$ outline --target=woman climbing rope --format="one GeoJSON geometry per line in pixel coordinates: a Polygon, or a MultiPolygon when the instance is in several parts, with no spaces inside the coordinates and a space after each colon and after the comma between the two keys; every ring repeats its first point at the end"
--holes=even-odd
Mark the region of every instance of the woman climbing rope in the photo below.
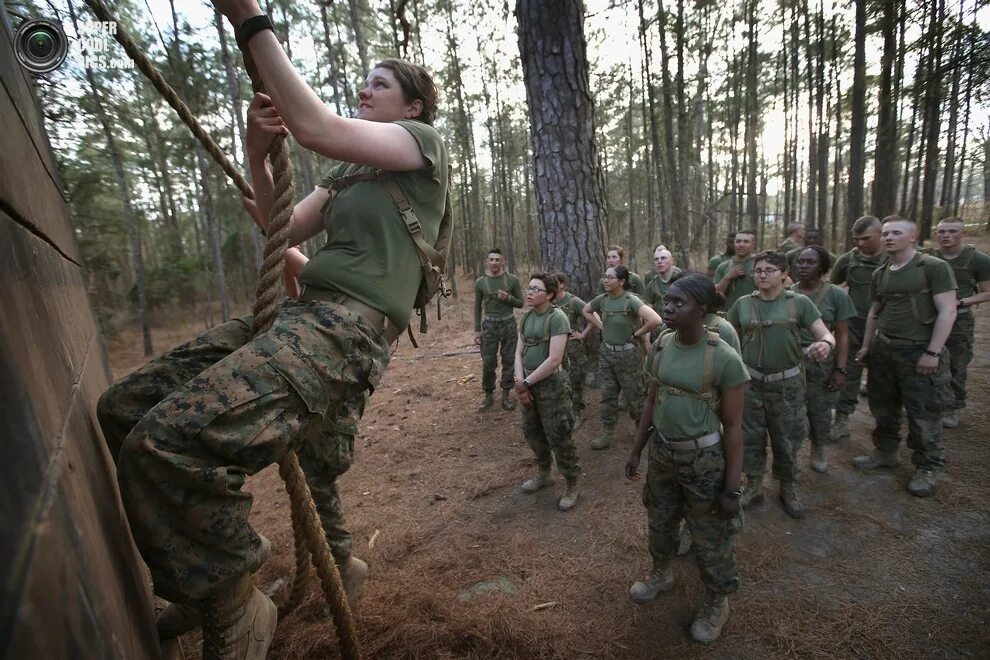
{"type": "MultiPolygon", "coordinates": [[[[166,384],[173,389],[123,438],[109,438],[122,445],[117,463],[121,494],[136,542],[152,573],[156,593],[202,612],[204,656],[214,658],[264,658],[276,624],[275,605],[251,584],[250,574],[266,560],[270,545],[247,524],[252,497],[240,489],[246,477],[279,460],[313,426],[342,404],[377,386],[389,360],[389,341],[407,326],[421,278],[421,258],[400,210],[405,201],[422,227],[422,239],[431,244],[436,240],[445,206],[448,173],[446,148],[432,124],[436,109],[436,87],[422,67],[398,60],[384,60],[369,73],[355,120],[333,115],[291,65],[255,1],[231,0],[214,3],[236,28],[239,42],[247,46],[268,92],[254,97],[249,110],[248,156],[258,209],[267,218],[273,203],[273,180],[264,159],[273,136],[290,132],[302,146],[343,163],[333,168],[317,189],[293,207],[289,241],[293,246],[327,229],[327,243],[301,272],[301,300],[285,300],[271,329],[240,346],[187,382],[166,384]]],[[[116,386],[103,399],[121,393],[116,386]]]]}

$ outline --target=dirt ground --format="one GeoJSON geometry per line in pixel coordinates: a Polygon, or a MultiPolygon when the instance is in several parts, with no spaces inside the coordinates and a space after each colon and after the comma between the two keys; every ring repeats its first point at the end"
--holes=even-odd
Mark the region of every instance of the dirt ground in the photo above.
{"type": "MultiPolygon", "coordinates": [[[[822,476],[807,469],[807,442],[801,459],[807,518],[791,520],[777,503],[777,485],[768,481],[767,504],[748,512],[737,546],[743,586],[731,600],[732,615],[721,639],[709,648],[692,642],[687,631],[703,593],[692,557],[675,560],[676,588],[649,605],[635,605],[626,597],[629,586],[649,567],[645,512],[640,500],[642,483],[626,481],[622,471],[635,428],[627,416],[620,421],[614,447],[593,453],[588,442],[599,430],[596,389],[587,390],[586,424],[575,434],[584,473],[578,507],[565,514],[555,508],[563,482],[528,497],[517,488],[532,472],[532,453],[522,437],[519,411],[474,412],[480,397],[480,359],[472,342],[471,301],[468,295],[449,307],[415,350],[404,337],[361,423],[354,467],[340,480],[356,555],[368,560],[372,570],[355,610],[360,643],[366,658],[922,658],[990,657],[990,508],[988,501],[990,354],[980,350],[990,335],[990,313],[978,314],[975,359],[970,371],[970,402],[957,429],[945,431],[948,468],[933,499],[917,499],[906,492],[910,453],[903,448],[901,469],[868,475],[852,469],[852,456],[870,450],[871,418],[864,398],[855,414],[851,446],[831,450],[829,472],[822,476]],[[484,581],[499,586],[486,594],[465,591],[484,581]]],[[[287,497],[274,466],[250,479],[249,488],[256,498],[251,523],[273,542],[274,555],[257,577],[262,589],[286,581],[275,597],[279,603],[287,594],[294,559],[287,497]]],[[[324,618],[315,578],[310,597],[279,625],[270,658],[333,658],[339,654],[330,619],[324,618]]],[[[121,376],[142,363],[137,333],[126,329],[108,347],[114,374],[121,376]]],[[[175,345],[203,328],[177,324],[155,333],[156,349],[175,345]]],[[[194,639],[187,639],[187,657],[199,657],[194,639]]]]}

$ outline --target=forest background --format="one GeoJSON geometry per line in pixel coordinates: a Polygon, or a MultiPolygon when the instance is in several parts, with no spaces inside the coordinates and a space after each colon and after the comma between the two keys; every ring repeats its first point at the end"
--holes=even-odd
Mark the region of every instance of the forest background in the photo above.
{"type": "MultiPolygon", "coordinates": [[[[902,213],[918,222],[925,237],[941,217],[960,214],[972,226],[990,225],[990,3],[985,0],[854,0],[703,0],[519,1],[517,6],[491,0],[275,0],[263,3],[288,54],[313,87],[337,113],[353,116],[364,75],[381,57],[400,56],[427,64],[441,88],[438,128],[447,141],[454,167],[455,267],[458,276],[478,276],[487,249],[501,245],[514,272],[527,273],[544,265],[601,272],[605,244],[623,244],[632,270],[648,271],[655,243],[670,245],[680,266],[704,270],[708,257],[722,251],[725,232],[752,226],[763,248],[779,245],[787,222],[800,221],[821,229],[827,245],[836,253],[850,246],[849,225],[862,214],[902,213]],[[534,140],[544,149],[585,152],[575,159],[579,180],[592,181],[591,239],[569,250],[547,248],[571,222],[580,234],[588,212],[563,205],[554,216],[541,201],[554,197],[554,174],[534,165],[534,140]],[[538,81],[526,72],[556,70],[561,105],[594,108],[581,122],[590,139],[554,145],[543,118],[526,102],[538,81]],[[565,54],[537,46],[564,43],[565,54]]],[[[35,80],[88,274],[90,298],[108,337],[123,323],[141,323],[146,354],[152,353],[149,325],[172,314],[199,315],[207,328],[252,301],[264,241],[240,206],[240,196],[142,75],[128,65],[117,43],[78,38],[95,19],[81,0],[4,0],[14,27],[31,16],[59,20],[72,44],[64,66],[35,80]]],[[[230,29],[207,1],[120,0],[112,4],[121,24],[139,43],[232,159],[243,168],[244,114],[251,91],[230,29]]],[[[297,198],[312,189],[330,163],[294,147],[297,198]]],[[[588,296],[592,279],[580,277],[577,294],[588,296]]],[[[316,238],[301,247],[311,256],[322,243],[316,238]]]]}

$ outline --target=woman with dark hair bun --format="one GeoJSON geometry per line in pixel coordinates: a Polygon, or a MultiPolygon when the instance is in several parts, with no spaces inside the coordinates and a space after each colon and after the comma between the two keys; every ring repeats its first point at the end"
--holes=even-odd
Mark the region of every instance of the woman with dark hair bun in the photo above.
{"type": "MultiPolygon", "coordinates": [[[[704,319],[704,325],[711,332],[717,333],[719,337],[733,348],[737,353],[742,354],[738,334],[731,324],[718,314],[725,306],[725,297],[715,289],[715,298],[707,300],[711,305],[706,304],[707,312],[704,319]]],[[[674,276],[671,280],[671,285],[691,275],[700,275],[700,273],[683,273],[674,276]]],[[[693,277],[686,286],[700,287],[693,277]]]]}
{"type": "MultiPolygon", "coordinates": [[[[831,265],[831,256],[824,247],[812,245],[799,252],[796,261],[796,281],[790,289],[809,297],[818,309],[827,328],[834,333],[836,341],[835,351],[824,361],[805,360],[806,405],[809,424],[809,436],[812,445],[810,466],[815,472],[823,473],[827,471],[826,445],[831,442],[832,415],[840,393],[845,386],[849,348],[849,320],[857,317],[855,307],[848,293],[841,288],[823,279],[831,265]]],[[[807,349],[814,339],[809,331],[801,330],[801,349],[807,349]]]]}
{"type": "Polygon", "coordinates": [[[620,388],[628,403],[630,415],[638,422],[642,408],[644,385],[642,371],[648,334],[661,323],[659,315],[630,290],[629,272],[625,266],[619,265],[607,269],[603,279],[606,291],[584,306],[583,313],[588,322],[602,331],[602,341],[600,349],[598,379],[601,392],[600,415],[603,433],[591,441],[591,448],[597,450],[606,449],[611,445],[618,414],[618,399],[620,388]]]}
{"type": "Polygon", "coordinates": [[[674,580],[670,566],[677,545],[679,524],[685,520],[693,538],[694,555],[707,594],[691,626],[691,637],[706,644],[718,638],[729,616],[728,595],[738,589],[739,579],[734,550],[734,536],[741,530],[742,412],[747,370],[737,352],[705,327],[704,319],[720,303],[712,280],[699,274],[689,274],[671,284],[663,310],[663,319],[670,331],[659,336],[647,361],[646,372],[650,383],[636,437],[625,468],[627,478],[637,480],[641,451],[650,442],[650,459],[642,498],[647,509],[652,570],[628,590],[632,601],[643,604],[672,589],[674,580]]]}

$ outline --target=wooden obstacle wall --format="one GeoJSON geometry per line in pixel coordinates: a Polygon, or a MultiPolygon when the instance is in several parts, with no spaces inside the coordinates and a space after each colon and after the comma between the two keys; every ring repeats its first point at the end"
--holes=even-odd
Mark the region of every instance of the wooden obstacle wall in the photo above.
{"type": "Polygon", "coordinates": [[[113,465],[95,417],[96,401],[111,380],[104,349],[88,300],[79,251],[70,222],[66,201],[29,78],[17,62],[12,47],[13,30],[8,16],[0,5],[0,312],[0,509],[0,658],[60,660],[119,658],[138,660],[160,657],[148,585],[121,506],[113,465]]]}

